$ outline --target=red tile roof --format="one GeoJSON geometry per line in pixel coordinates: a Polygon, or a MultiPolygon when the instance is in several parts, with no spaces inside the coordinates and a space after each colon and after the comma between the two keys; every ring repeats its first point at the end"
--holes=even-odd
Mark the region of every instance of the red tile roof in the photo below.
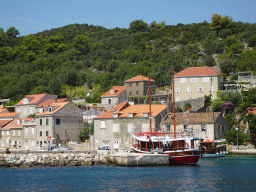
{"type": "MultiPolygon", "coordinates": [[[[137,76],[132,78],[125,81],[123,82],[127,82],[140,81],[148,81],[148,78],[141,75],[139,75],[137,76]]],[[[150,79],[150,81],[155,82],[154,80],[150,79]]]]}
{"type": "MultiPolygon", "coordinates": [[[[143,113],[149,113],[149,105],[130,105],[126,102],[124,102],[120,104],[105,112],[96,117],[95,119],[106,118],[113,118],[113,114],[118,113],[119,113],[119,117],[128,117],[129,112],[134,114],[134,117],[142,117],[143,115],[143,113]]],[[[152,112],[151,116],[153,116],[153,117],[157,115],[161,112],[166,109],[166,105],[152,105],[151,108],[151,112],[152,112]]]]}
{"type": "Polygon", "coordinates": [[[24,104],[22,103],[25,98],[27,98],[29,100],[29,104],[35,103],[39,101],[40,99],[46,95],[46,93],[42,93],[44,94],[39,94],[29,95],[25,95],[23,99],[18,102],[17,105],[19,105],[24,104]]]}
{"type": "Polygon", "coordinates": [[[115,86],[113,87],[102,95],[102,97],[117,96],[122,93],[125,89],[125,86],[115,86]],[[113,94],[109,93],[112,91],[110,90],[113,90],[113,94]]]}
{"type": "Polygon", "coordinates": [[[52,109],[53,108],[52,112],[47,111],[43,113],[43,112],[36,114],[39,115],[46,115],[53,114],[69,103],[71,102],[63,102],[61,103],[55,103],[51,104],[52,109]]]}
{"type": "Polygon", "coordinates": [[[45,100],[38,104],[37,107],[40,107],[52,105],[54,103],[59,103],[67,101],[69,101],[69,99],[67,98],[63,98],[59,99],[56,99],[58,100],[52,99],[45,100]]]}
{"type": "Polygon", "coordinates": [[[17,119],[13,120],[1,129],[4,130],[9,130],[11,128],[22,128],[23,127],[22,120],[31,121],[34,119],[32,118],[20,118],[22,119],[17,119]],[[20,122],[19,125],[17,124],[18,120],[20,122]]]}
{"type": "Polygon", "coordinates": [[[13,120],[0,120],[0,127],[2,127],[6,125],[13,120]]]}
{"type": "Polygon", "coordinates": [[[0,113],[5,113],[9,111],[5,108],[1,107],[0,107],[0,113]]]}
{"type": "Polygon", "coordinates": [[[187,68],[174,75],[174,77],[181,77],[192,76],[190,77],[197,76],[220,76],[220,75],[209,67],[190,67],[188,68],[187,68]]]}
{"type": "Polygon", "coordinates": [[[19,113],[12,112],[8,112],[6,113],[0,113],[0,117],[13,117],[19,114],[19,113]]]}

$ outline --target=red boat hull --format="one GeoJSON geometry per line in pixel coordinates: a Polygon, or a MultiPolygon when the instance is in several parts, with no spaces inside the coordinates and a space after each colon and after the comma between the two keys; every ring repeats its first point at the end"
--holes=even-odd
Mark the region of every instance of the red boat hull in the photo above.
{"type": "Polygon", "coordinates": [[[183,156],[175,157],[176,156],[170,157],[169,162],[170,165],[184,165],[188,164],[188,165],[190,164],[195,165],[198,161],[200,156],[198,155],[191,155],[187,156],[183,156]]]}

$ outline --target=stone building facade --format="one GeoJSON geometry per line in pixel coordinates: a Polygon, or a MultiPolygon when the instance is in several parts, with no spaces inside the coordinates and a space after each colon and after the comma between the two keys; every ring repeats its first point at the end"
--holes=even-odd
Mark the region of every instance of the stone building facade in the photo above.
{"type": "Polygon", "coordinates": [[[213,99],[217,99],[217,92],[218,90],[222,90],[222,86],[221,81],[222,83],[223,79],[218,73],[214,71],[209,67],[190,67],[174,75],[175,89],[175,101],[179,101],[188,100],[199,98],[208,95],[212,94],[213,99]]]}
{"type": "MultiPolygon", "coordinates": [[[[148,78],[145,77],[141,75],[134,77],[125,81],[124,82],[125,89],[126,91],[126,95],[127,97],[136,96],[144,96],[149,95],[148,90],[149,86],[148,85],[148,78]]],[[[155,94],[156,81],[155,83],[155,81],[151,79],[150,82],[151,90],[151,94],[155,94]]]]}
{"type": "MultiPolygon", "coordinates": [[[[211,140],[220,139],[224,139],[227,131],[228,129],[228,124],[220,112],[214,112],[214,115],[212,112],[202,113],[194,113],[186,112],[184,113],[176,113],[175,117],[176,121],[176,130],[179,131],[183,131],[186,129],[193,129],[193,131],[197,131],[198,134],[200,139],[203,140],[209,139],[211,140]],[[214,124],[215,121],[215,126],[214,124]]],[[[161,123],[161,127],[162,131],[167,132],[174,132],[173,122],[173,118],[172,114],[170,115],[169,115],[165,121],[161,123]]]]}
{"type": "Polygon", "coordinates": [[[45,112],[36,115],[37,133],[37,145],[38,147],[45,143],[55,144],[56,143],[78,140],[79,133],[83,128],[83,124],[82,113],[81,109],[80,109],[71,102],[64,102],[60,103],[54,103],[49,106],[45,108],[45,112]]]}
{"type": "MultiPolygon", "coordinates": [[[[102,114],[94,118],[94,129],[95,149],[97,149],[104,146],[108,146],[112,149],[117,151],[120,150],[130,150],[132,142],[131,137],[132,132],[150,131],[149,110],[149,105],[130,105],[126,102],[124,102],[102,114]]],[[[160,129],[159,127],[160,123],[164,118],[167,112],[166,105],[152,105],[152,112],[151,116],[152,122],[152,131],[156,131],[160,129]]]]}

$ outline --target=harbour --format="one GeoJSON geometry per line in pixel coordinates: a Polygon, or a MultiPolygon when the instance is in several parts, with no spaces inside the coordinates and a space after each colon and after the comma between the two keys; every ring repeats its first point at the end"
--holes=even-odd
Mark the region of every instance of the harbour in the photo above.
{"type": "Polygon", "coordinates": [[[193,166],[183,165],[185,166],[169,166],[147,167],[127,167],[94,165],[96,166],[62,167],[41,167],[21,168],[15,169],[9,168],[1,169],[0,175],[1,191],[114,191],[157,191],[161,190],[166,191],[255,191],[255,181],[256,155],[229,155],[225,157],[215,158],[204,158],[200,159],[197,165],[193,166]]]}

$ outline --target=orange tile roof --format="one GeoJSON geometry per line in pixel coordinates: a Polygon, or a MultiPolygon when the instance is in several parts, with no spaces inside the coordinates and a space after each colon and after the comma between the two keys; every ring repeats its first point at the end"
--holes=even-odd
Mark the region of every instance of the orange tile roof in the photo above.
{"type": "Polygon", "coordinates": [[[113,112],[120,111],[125,108],[129,106],[128,102],[124,102],[120,103],[120,104],[105,112],[101,114],[94,118],[94,119],[101,118],[113,118],[113,112]]]}
{"type": "MultiPolygon", "coordinates": [[[[138,81],[148,81],[148,78],[141,75],[139,75],[137,76],[132,78],[125,81],[123,82],[127,82],[138,81]]],[[[150,81],[155,82],[154,80],[150,79],[150,81]]]]}
{"type": "Polygon", "coordinates": [[[22,128],[23,127],[22,120],[32,121],[34,119],[32,118],[19,118],[21,119],[17,119],[13,120],[1,129],[4,130],[9,130],[11,128],[22,128]],[[17,121],[20,121],[20,123],[18,126],[17,121]]]}
{"type": "Polygon", "coordinates": [[[19,113],[12,112],[8,112],[6,113],[0,113],[0,117],[13,117],[19,114],[19,113]]]}
{"type": "Polygon", "coordinates": [[[54,108],[56,108],[51,112],[47,111],[43,113],[43,112],[36,114],[39,115],[48,115],[53,114],[69,103],[71,102],[63,102],[61,103],[54,103],[50,105],[54,108]]]}
{"type": "Polygon", "coordinates": [[[57,103],[59,103],[64,102],[68,100],[68,98],[64,98],[60,99],[56,99],[58,100],[52,99],[45,100],[38,104],[37,107],[40,107],[47,106],[51,105],[56,102],[57,103]]]}
{"type": "Polygon", "coordinates": [[[115,86],[113,87],[102,95],[102,97],[117,96],[122,93],[125,89],[125,86],[115,86]],[[112,94],[109,92],[112,90],[114,90],[114,93],[112,94]]]}
{"type": "Polygon", "coordinates": [[[256,110],[252,111],[249,111],[246,115],[250,114],[248,113],[254,113],[252,114],[256,115],[256,110]]]}
{"type": "Polygon", "coordinates": [[[23,99],[18,102],[17,105],[19,105],[24,104],[22,103],[25,98],[28,98],[29,100],[29,104],[35,103],[39,101],[42,97],[46,95],[46,93],[42,93],[44,94],[39,94],[29,95],[25,95],[23,99]]]}
{"type": "Polygon", "coordinates": [[[0,107],[0,113],[5,113],[9,111],[5,108],[1,107],[0,107]]]}
{"type": "Polygon", "coordinates": [[[189,67],[185,69],[174,75],[174,77],[178,77],[193,76],[191,77],[196,76],[220,76],[220,75],[209,67],[189,67]]]}
{"type": "MultiPolygon", "coordinates": [[[[119,113],[120,114],[119,117],[128,117],[129,112],[130,113],[134,113],[134,117],[142,117],[143,115],[143,113],[149,113],[149,105],[130,105],[126,102],[124,102],[103,113],[96,117],[95,119],[100,118],[113,118],[113,114],[115,113],[119,113]]],[[[151,112],[152,112],[151,116],[153,116],[153,117],[157,115],[161,112],[166,109],[166,105],[152,105],[151,108],[151,112]]]]}
{"type": "Polygon", "coordinates": [[[0,127],[2,127],[6,125],[7,124],[13,120],[0,120],[0,127]]]}

